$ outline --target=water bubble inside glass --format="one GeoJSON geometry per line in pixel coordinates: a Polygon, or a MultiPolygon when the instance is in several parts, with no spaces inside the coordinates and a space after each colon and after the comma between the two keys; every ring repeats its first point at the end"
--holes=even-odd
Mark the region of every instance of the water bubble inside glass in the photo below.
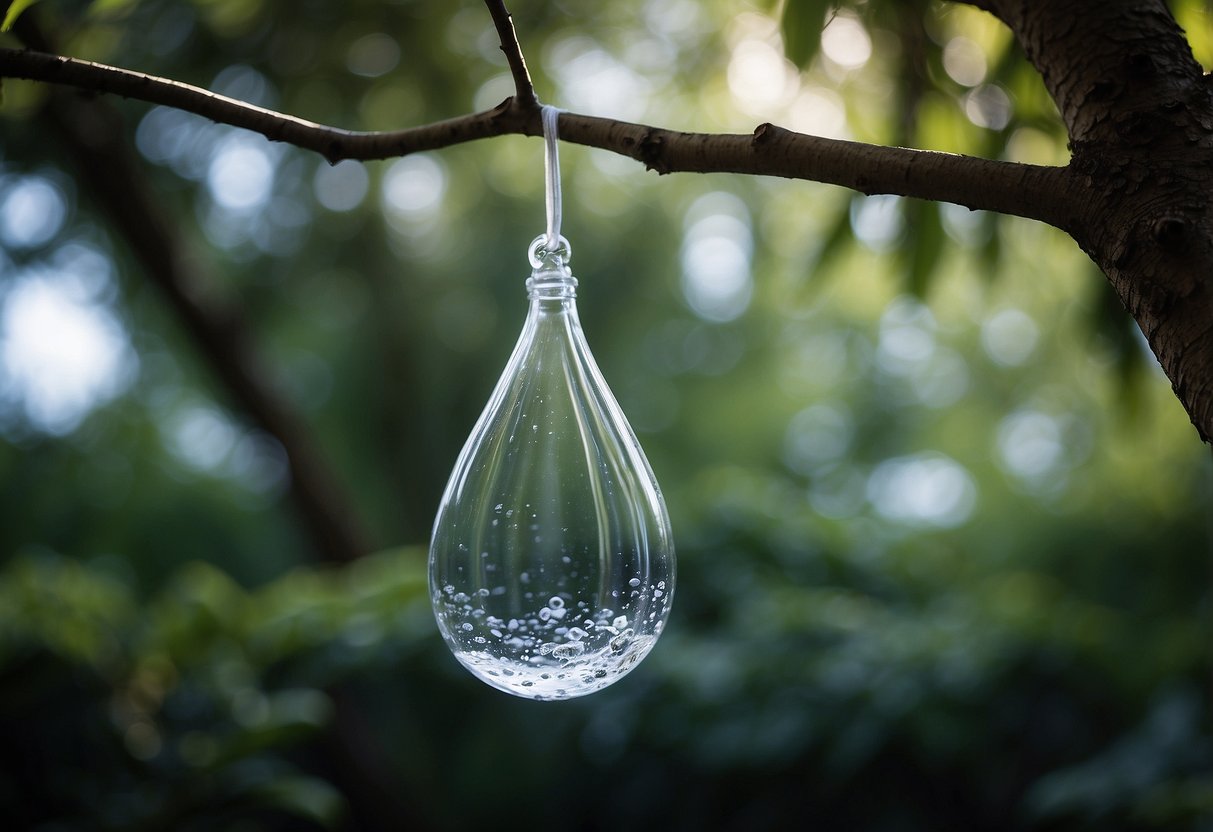
{"type": "Polygon", "coordinates": [[[439,629],[457,659],[477,677],[499,690],[530,699],[566,699],[598,691],[623,677],[648,654],[666,623],[674,591],[675,557],[669,521],[663,498],[645,455],[591,355],[579,323],[567,241],[547,252],[542,235],[531,245],[532,274],[526,282],[530,305],[523,330],[505,369],[455,465],[436,518],[429,557],[429,587],[439,629]]]}

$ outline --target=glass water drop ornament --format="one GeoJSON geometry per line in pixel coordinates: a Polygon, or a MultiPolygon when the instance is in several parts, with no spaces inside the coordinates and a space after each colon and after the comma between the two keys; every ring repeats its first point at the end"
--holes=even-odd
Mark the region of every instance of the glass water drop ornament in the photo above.
{"type": "Polygon", "coordinates": [[[610,685],[634,668],[652,648],[669,614],[675,580],[675,557],[669,520],[661,492],[642,449],[594,361],[579,324],[575,295],[577,283],[567,265],[569,246],[561,236],[555,251],[545,250],[545,235],[531,244],[532,273],[526,284],[530,305],[522,332],[504,371],[456,463],[437,514],[430,551],[429,586],[439,628],[457,659],[479,679],[508,693],[532,699],[564,699],[588,694],[610,685]]]}

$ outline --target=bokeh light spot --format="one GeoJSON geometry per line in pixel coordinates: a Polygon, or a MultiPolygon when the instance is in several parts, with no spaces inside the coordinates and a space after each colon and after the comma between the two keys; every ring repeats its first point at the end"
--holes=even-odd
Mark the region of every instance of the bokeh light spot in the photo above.
{"type": "Polygon", "coordinates": [[[860,21],[847,15],[837,14],[821,33],[821,51],[832,62],[845,69],[856,69],[865,65],[872,55],[872,42],[866,30],[860,21]]]}
{"type": "Polygon", "coordinates": [[[251,214],[264,207],[271,195],[274,175],[274,165],[266,149],[264,140],[241,135],[230,135],[220,143],[211,161],[207,176],[207,182],[213,201],[221,208],[241,214],[251,214]]]}
{"type": "Polygon", "coordinates": [[[878,514],[886,519],[912,526],[955,527],[964,523],[972,513],[976,503],[977,489],[972,477],[964,467],[945,455],[935,452],[924,453],[891,459],[877,466],[868,479],[867,496],[878,514]]]}
{"type": "Polygon", "coordinates": [[[843,456],[849,450],[855,431],[854,421],[848,408],[841,404],[815,404],[797,413],[791,420],[785,435],[784,450],[784,461],[789,468],[801,474],[811,474],[823,464],[831,462],[843,456]]]}
{"type": "Polygon", "coordinates": [[[963,36],[958,36],[950,39],[944,48],[942,58],[944,69],[948,76],[957,83],[967,87],[977,86],[986,78],[987,64],[985,53],[975,41],[963,36]]]}
{"type": "Polygon", "coordinates": [[[889,250],[901,235],[904,225],[901,207],[901,198],[893,195],[875,195],[864,197],[856,197],[851,204],[850,218],[855,237],[866,247],[875,252],[880,253],[889,250]]]}
{"type": "Polygon", "coordinates": [[[744,203],[729,194],[713,193],[698,199],[688,214],[689,225],[683,242],[681,258],[683,294],[690,308],[703,319],[714,322],[731,321],[743,314],[751,300],[753,285],[750,260],[753,242],[749,224],[749,215],[744,203]]]}
{"type": "Polygon", "coordinates": [[[999,425],[996,442],[1001,466],[1010,474],[1024,480],[1037,480],[1054,472],[1063,459],[1064,451],[1060,426],[1054,418],[1042,412],[1031,410],[1024,410],[1010,414],[999,425]]]}
{"type": "Polygon", "coordinates": [[[437,210],[445,195],[447,178],[444,168],[430,155],[418,154],[405,157],[391,164],[384,176],[383,185],[383,197],[385,206],[389,212],[398,216],[413,218],[437,210]]]}
{"type": "Polygon", "coordinates": [[[121,394],[134,379],[137,363],[126,333],[108,308],[81,296],[79,281],[40,275],[23,277],[7,292],[0,317],[0,399],[20,406],[28,422],[37,430],[62,436],[74,430],[93,409],[121,394]]]}
{"type": "Polygon", "coordinates": [[[314,192],[317,200],[323,207],[335,212],[346,212],[352,210],[361,204],[367,193],[369,186],[369,179],[365,166],[353,160],[345,160],[332,167],[324,162],[318,167],[313,183],[314,192]]]}
{"type": "Polygon", "coordinates": [[[60,230],[66,216],[67,206],[63,193],[53,182],[38,176],[0,179],[0,190],[4,191],[0,207],[0,237],[6,245],[15,248],[31,248],[45,244],[60,230]]]}
{"type": "Polygon", "coordinates": [[[995,313],[984,322],[981,329],[981,341],[984,349],[991,359],[998,364],[1009,367],[1023,364],[1033,354],[1039,335],[1039,330],[1033,319],[1019,309],[1009,308],[995,313]]]}
{"type": "Polygon", "coordinates": [[[394,39],[383,33],[372,33],[359,38],[350,45],[347,56],[347,66],[352,73],[365,77],[373,78],[385,75],[397,66],[400,56],[400,48],[394,39]]]}

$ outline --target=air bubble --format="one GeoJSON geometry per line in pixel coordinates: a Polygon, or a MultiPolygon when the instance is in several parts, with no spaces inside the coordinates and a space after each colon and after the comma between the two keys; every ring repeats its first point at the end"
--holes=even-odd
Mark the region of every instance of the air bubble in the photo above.
{"type": "Polygon", "coordinates": [[[585,645],[580,642],[569,642],[558,646],[552,651],[552,655],[557,659],[568,660],[581,656],[585,651],[585,645]]]}
{"type": "Polygon", "coordinates": [[[623,651],[634,636],[634,631],[628,628],[611,640],[610,645],[611,650],[617,653],[623,651]]]}

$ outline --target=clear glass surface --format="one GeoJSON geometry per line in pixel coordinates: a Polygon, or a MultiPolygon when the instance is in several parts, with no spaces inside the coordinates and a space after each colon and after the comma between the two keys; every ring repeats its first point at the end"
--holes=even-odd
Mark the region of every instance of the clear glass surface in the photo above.
{"type": "Polygon", "coordinates": [[[428,564],[431,596],[440,630],[457,659],[481,680],[508,693],[534,699],[566,699],[600,690],[628,673],[652,648],[668,616],[674,588],[675,556],[668,516],[657,482],[634,434],[591,356],[578,320],[575,297],[576,281],[563,262],[564,249],[553,255],[532,247],[533,272],[527,283],[530,305],[523,331],[502,376],[459,457],[444,494],[435,523],[428,564]]]}

